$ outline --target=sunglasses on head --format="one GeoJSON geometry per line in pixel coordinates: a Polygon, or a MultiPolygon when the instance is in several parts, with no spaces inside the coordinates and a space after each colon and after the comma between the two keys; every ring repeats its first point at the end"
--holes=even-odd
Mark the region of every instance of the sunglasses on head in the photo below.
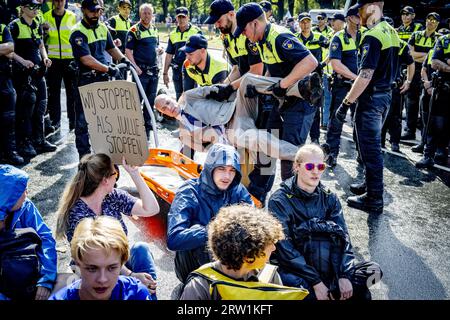
{"type": "Polygon", "coordinates": [[[324,163],[320,163],[316,164],[312,163],[304,163],[304,166],[307,171],[312,171],[317,165],[317,169],[320,171],[324,171],[326,167],[326,164],[324,163]]]}

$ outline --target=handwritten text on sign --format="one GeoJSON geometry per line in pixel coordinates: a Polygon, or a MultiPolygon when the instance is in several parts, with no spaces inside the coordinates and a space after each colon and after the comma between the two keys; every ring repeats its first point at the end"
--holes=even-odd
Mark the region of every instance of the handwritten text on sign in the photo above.
{"type": "Polygon", "coordinates": [[[114,163],[120,163],[123,155],[130,165],[142,165],[148,157],[148,149],[143,117],[136,85],[137,84],[125,81],[112,81],[108,82],[99,82],[79,87],[83,108],[88,125],[91,143],[95,153],[104,153],[109,155],[114,163]]]}

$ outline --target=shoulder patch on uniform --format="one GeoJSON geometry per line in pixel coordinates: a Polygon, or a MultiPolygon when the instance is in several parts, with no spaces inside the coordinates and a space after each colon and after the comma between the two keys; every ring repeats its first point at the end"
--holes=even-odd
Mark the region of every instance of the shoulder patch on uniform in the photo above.
{"type": "Polygon", "coordinates": [[[128,34],[127,41],[130,42],[133,40],[133,36],[130,34],[128,34]]]}
{"type": "Polygon", "coordinates": [[[330,47],[332,51],[336,51],[338,48],[338,44],[334,42],[333,42],[330,47]]]}
{"type": "Polygon", "coordinates": [[[74,40],[75,43],[79,46],[81,46],[83,43],[83,38],[81,37],[76,37],[74,40]]]}
{"type": "Polygon", "coordinates": [[[363,45],[362,48],[362,55],[363,57],[366,56],[370,48],[370,44],[367,43],[363,45]]]}
{"type": "Polygon", "coordinates": [[[248,47],[251,54],[256,55],[258,55],[258,49],[256,43],[250,42],[250,40],[248,43],[248,47]]]}
{"type": "Polygon", "coordinates": [[[282,48],[287,49],[285,50],[290,50],[294,48],[294,44],[292,40],[290,39],[286,39],[282,44],[282,48]]]}

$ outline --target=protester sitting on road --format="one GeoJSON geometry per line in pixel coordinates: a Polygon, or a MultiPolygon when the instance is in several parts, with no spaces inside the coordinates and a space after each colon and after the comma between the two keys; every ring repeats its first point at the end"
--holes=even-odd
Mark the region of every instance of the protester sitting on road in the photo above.
{"type": "MultiPolygon", "coordinates": [[[[38,263],[36,263],[36,277],[34,282],[28,284],[26,292],[17,292],[19,286],[24,285],[27,278],[27,274],[17,273],[24,270],[24,263],[28,264],[27,261],[22,261],[19,270],[15,269],[11,264],[13,261],[10,256],[10,265],[0,265],[0,282],[4,287],[7,283],[9,287],[16,294],[18,299],[24,299],[47,300],[55,284],[57,272],[57,264],[56,243],[49,228],[45,223],[39,211],[35,206],[32,201],[27,198],[27,185],[29,177],[27,173],[10,165],[0,165],[0,183],[2,190],[0,194],[0,248],[0,263],[2,261],[5,245],[4,241],[8,239],[6,234],[11,234],[14,238],[14,232],[24,228],[30,228],[34,230],[40,240],[37,247],[36,251],[38,263]]],[[[15,298],[6,292],[3,286],[3,292],[0,292],[0,300],[15,298]]],[[[29,252],[27,258],[31,263],[33,254],[29,252]]],[[[9,240],[15,240],[10,237],[9,240]]]]}
{"type": "MultiPolygon", "coordinates": [[[[197,151],[204,151],[205,143],[213,142],[228,143],[240,148],[245,148],[251,151],[260,151],[274,158],[293,161],[298,147],[277,138],[264,130],[259,130],[254,123],[258,117],[258,94],[271,94],[270,86],[278,82],[280,78],[263,77],[249,73],[241,77],[241,85],[236,94],[222,99],[216,95],[214,99],[207,99],[215,94],[219,85],[202,87],[186,91],[178,102],[166,95],[158,95],[155,101],[156,108],[162,113],[179,120],[182,127],[180,131],[180,139],[182,143],[197,151]]],[[[314,74],[299,81],[290,88],[287,93],[288,96],[302,96],[315,103],[320,99],[321,93],[320,80],[318,74],[314,74]]]]}
{"type": "Polygon", "coordinates": [[[325,168],[323,151],[319,146],[310,144],[299,148],[294,164],[294,176],[281,184],[280,188],[270,197],[268,207],[282,223],[286,239],[277,243],[277,251],[272,255],[271,262],[279,266],[279,273],[284,285],[307,288],[311,293],[308,297],[320,300],[337,299],[344,300],[352,298],[357,299],[371,299],[371,294],[367,287],[381,280],[382,273],[379,265],[374,262],[356,263],[341,205],[337,196],[320,183],[320,179],[325,168]]]}
{"type": "Polygon", "coordinates": [[[118,220],[107,216],[101,216],[95,219],[93,218],[84,218],[76,227],[71,243],[71,254],[72,258],[76,263],[80,271],[81,279],[61,289],[51,296],[49,300],[154,300],[146,287],[134,277],[126,276],[120,276],[122,266],[126,263],[130,255],[127,236],[118,220]]]}
{"type": "Polygon", "coordinates": [[[168,215],[168,233],[167,244],[169,249],[176,251],[175,260],[175,271],[178,279],[184,283],[189,273],[204,264],[212,261],[206,249],[207,235],[206,226],[222,207],[240,203],[252,203],[250,195],[244,186],[240,184],[241,178],[239,155],[232,145],[214,144],[209,150],[200,177],[186,181],[177,191],[168,215]]]}
{"type": "MultiPolygon", "coordinates": [[[[235,205],[222,208],[214,219],[208,225],[208,247],[214,257],[214,262],[204,265],[191,274],[180,299],[185,300],[217,300],[222,297],[212,294],[211,286],[212,280],[208,280],[205,275],[211,272],[218,272],[234,280],[249,281],[258,281],[258,273],[266,264],[275,248],[275,243],[284,238],[282,227],[279,221],[265,210],[252,208],[246,205],[235,205]]],[[[279,276],[276,272],[270,279],[270,283],[282,284],[279,276]]]]}
{"type": "MultiPolygon", "coordinates": [[[[159,213],[159,206],[157,200],[140,175],[138,167],[128,165],[124,158],[122,164],[131,177],[141,198],[137,199],[127,192],[114,187],[119,173],[114,167],[110,157],[102,153],[86,155],[82,158],[78,166],[78,172],[66,188],[60,202],[58,213],[56,236],[60,238],[66,237],[69,243],[72,239],[74,230],[79,222],[84,218],[89,217],[95,218],[102,215],[109,216],[119,220],[126,235],[127,229],[121,215],[149,217],[159,213]]],[[[121,274],[134,277],[150,288],[153,294],[156,287],[156,272],[152,254],[148,244],[143,242],[137,242],[131,247],[130,260],[121,268],[121,274]]]]}

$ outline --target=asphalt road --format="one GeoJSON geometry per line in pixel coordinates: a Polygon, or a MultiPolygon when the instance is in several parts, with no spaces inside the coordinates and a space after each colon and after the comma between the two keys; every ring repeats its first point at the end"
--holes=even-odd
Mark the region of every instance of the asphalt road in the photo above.
{"type": "MultiPolygon", "coordinates": [[[[379,263],[384,273],[382,283],[372,289],[374,299],[447,299],[450,295],[450,249],[450,180],[448,172],[438,169],[427,171],[418,171],[412,163],[420,158],[409,151],[409,146],[402,145],[402,154],[385,153],[385,196],[385,209],[383,214],[375,216],[347,207],[344,200],[351,195],[348,186],[361,176],[361,171],[355,160],[355,146],[350,137],[351,128],[346,125],[342,141],[342,149],[338,164],[334,171],[326,171],[322,181],[340,196],[354,249],[359,259],[369,259],[379,263]]],[[[74,132],[68,132],[67,116],[64,110],[62,130],[49,138],[58,144],[57,152],[38,155],[22,168],[30,174],[29,196],[35,203],[49,226],[55,228],[57,206],[65,185],[76,172],[78,156],[74,143],[74,132]]],[[[173,253],[166,249],[165,244],[142,233],[131,221],[127,221],[131,241],[143,240],[149,241],[155,258],[159,282],[158,299],[171,299],[172,290],[179,284],[173,270],[173,253]]],[[[179,142],[169,134],[175,125],[161,123],[158,130],[161,145],[177,150],[179,142]]],[[[68,272],[69,252],[67,243],[58,240],[57,246],[59,259],[58,272],[68,272]]],[[[126,175],[123,169],[117,186],[135,193],[131,180],[126,175]]],[[[278,169],[275,185],[272,191],[277,190],[280,180],[278,169]]],[[[63,93],[63,106],[65,98],[63,93]]]]}

